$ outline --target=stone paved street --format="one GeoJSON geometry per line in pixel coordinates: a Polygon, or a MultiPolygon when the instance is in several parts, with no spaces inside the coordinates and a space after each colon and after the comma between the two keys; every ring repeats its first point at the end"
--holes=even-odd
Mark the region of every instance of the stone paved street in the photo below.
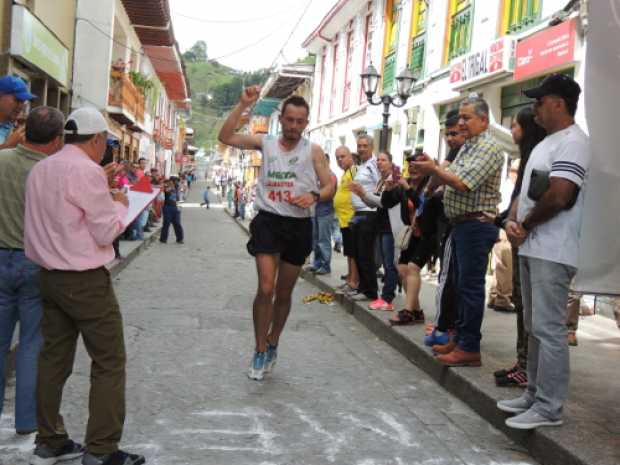
{"type": "MultiPolygon", "coordinates": [[[[183,211],[186,245],[156,243],[125,269],[114,282],[125,318],[128,359],[127,418],[122,447],[146,455],[148,465],[327,465],[523,465],[535,463],[510,441],[391,348],[376,339],[351,316],[336,306],[301,303],[302,297],[318,290],[302,280],[295,291],[293,313],[281,344],[280,358],[274,374],[263,382],[250,381],[245,374],[254,345],[250,307],[255,285],[254,263],[245,250],[246,236],[220,208],[201,209],[195,204],[185,204],[183,211]]],[[[88,402],[89,362],[82,347],[65,393],[63,411],[70,432],[77,441],[83,439],[88,402]]],[[[6,411],[0,422],[0,465],[26,464],[34,438],[16,438],[12,426],[14,384],[10,384],[6,411]]],[[[191,200],[197,200],[199,192],[195,189],[191,200]]]]}

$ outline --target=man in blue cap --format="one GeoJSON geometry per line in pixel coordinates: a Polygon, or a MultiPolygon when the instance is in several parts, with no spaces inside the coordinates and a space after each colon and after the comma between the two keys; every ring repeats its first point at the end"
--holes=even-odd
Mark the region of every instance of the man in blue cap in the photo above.
{"type": "Polygon", "coordinates": [[[16,120],[24,110],[25,102],[34,99],[36,96],[30,93],[26,84],[21,78],[14,76],[4,76],[0,78],[0,149],[11,148],[15,147],[24,140],[24,127],[16,125],[16,120]]]}

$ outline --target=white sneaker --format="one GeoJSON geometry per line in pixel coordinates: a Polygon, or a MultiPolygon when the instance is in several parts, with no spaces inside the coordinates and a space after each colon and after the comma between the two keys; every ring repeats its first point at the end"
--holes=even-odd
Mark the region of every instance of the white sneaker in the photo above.
{"type": "Polygon", "coordinates": [[[525,394],[517,398],[508,400],[502,400],[497,402],[497,406],[499,410],[509,413],[522,413],[530,409],[534,402],[529,395],[525,394]]]}
{"type": "Polygon", "coordinates": [[[561,426],[563,423],[562,419],[554,420],[549,419],[535,411],[534,409],[530,408],[530,409],[516,416],[506,419],[505,424],[511,428],[527,430],[545,426],[561,426]]]}
{"type": "Polygon", "coordinates": [[[266,352],[255,352],[252,361],[248,374],[249,379],[257,380],[259,381],[264,379],[265,367],[266,352]]]}

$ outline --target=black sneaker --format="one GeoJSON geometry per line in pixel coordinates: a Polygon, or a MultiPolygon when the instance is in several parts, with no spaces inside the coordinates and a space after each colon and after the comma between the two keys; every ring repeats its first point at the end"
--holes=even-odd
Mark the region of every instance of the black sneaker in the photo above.
{"type": "Polygon", "coordinates": [[[524,388],[527,387],[528,381],[527,372],[521,369],[519,369],[503,377],[499,377],[495,379],[497,387],[520,387],[524,388]]]}
{"type": "Polygon", "coordinates": [[[94,455],[87,452],[82,459],[82,465],[141,465],[146,462],[144,456],[133,454],[120,450],[119,450],[111,454],[105,455],[94,455]]]}
{"type": "Polygon", "coordinates": [[[494,377],[497,378],[503,378],[517,371],[521,370],[520,366],[516,363],[512,368],[508,369],[504,369],[498,370],[494,372],[494,377]]]}
{"type": "Polygon", "coordinates": [[[62,461],[72,460],[81,457],[85,452],[85,448],[80,444],[76,443],[71,440],[67,440],[61,448],[54,449],[44,444],[38,444],[35,449],[30,461],[30,465],[53,465],[62,461]]]}

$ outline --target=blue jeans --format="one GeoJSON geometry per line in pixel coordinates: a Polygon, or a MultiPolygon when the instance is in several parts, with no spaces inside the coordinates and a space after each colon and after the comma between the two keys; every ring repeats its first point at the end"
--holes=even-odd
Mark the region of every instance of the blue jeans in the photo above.
{"type": "Polygon", "coordinates": [[[40,267],[27,259],[23,251],[0,250],[0,415],[3,407],[5,388],[5,368],[6,356],[9,351],[16,324],[19,320],[19,343],[16,356],[16,391],[15,426],[17,431],[28,431],[37,429],[37,415],[35,393],[36,388],[38,356],[42,345],[42,337],[40,331],[40,324],[42,313],[39,278],[40,267]]]}
{"type": "Polygon", "coordinates": [[[384,232],[379,234],[383,267],[385,272],[384,277],[384,283],[381,294],[381,298],[385,301],[391,303],[395,296],[395,291],[398,280],[398,272],[395,263],[395,243],[393,234],[390,232],[384,232]]]}
{"type": "Polygon", "coordinates": [[[339,222],[337,218],[334,216],[333,220],[332,231],[332,239],[334,243],[334,245],[339,245],[341,248],[343,244],[343,240],[339,222]]]}
{"type": "Polygon", "coordinates": [[[463,350],[469,352],[479,352],[481,336],[480,331],[483,319],[485,299],[485,280],[489,255],[498,237],[499,229],[492,223],[473,220],[456,224],[453,229],[453,242],[456,260],[458,300],[457,333],[457,344],[463,350]]]}
{"type": "Polygon", "coordinates": [[[175,232],[176,241],[179,242],[183,241],[184,237],[184,232],[181,223],[181,212],[177,206],[169,205],[164,205],[163,210],[163,223],[160,235],[160,241],[166,243],[168,238],[169,230],[170,225],[172,224],[175,232]]]}
{"type": "Polygon", "coordinates": [[[313,228],[313,248],[314,258],[312,267],[317,271],[324,272],[331,272],[331,241],[333,222],[333,214],[321,216],[314,216],[312,220],[313,228]]]}

